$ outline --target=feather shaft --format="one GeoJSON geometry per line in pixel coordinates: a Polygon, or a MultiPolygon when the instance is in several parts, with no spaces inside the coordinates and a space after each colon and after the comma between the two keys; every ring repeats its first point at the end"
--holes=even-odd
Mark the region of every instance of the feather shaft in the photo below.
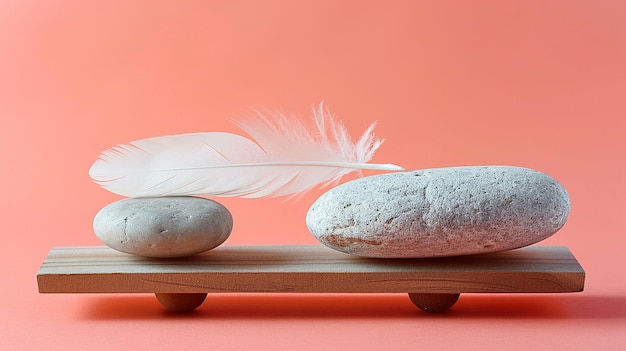
{"type": "Polygon", "coordinates": [[[338,162],[303,161],[278,161],[276,162],[239,163],[231,164],[221,164],[193,167],[184,167],[161,169],[155,169],[131,171],[127,172],[127,174],[149,173],[156,172],[185,171],[203,170],[225,168],[240,168],[275,167],[293,167],[297,166],[306,167],[319,167],[338,168],[370,170],[399,171],[404,170],[403,167],[393,164],[356,163],[338,162]]]}

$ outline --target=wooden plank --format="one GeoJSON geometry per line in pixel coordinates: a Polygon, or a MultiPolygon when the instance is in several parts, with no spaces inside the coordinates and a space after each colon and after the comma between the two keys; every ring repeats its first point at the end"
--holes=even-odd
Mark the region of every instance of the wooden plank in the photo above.
{"type": "Polygon", "coordinates": [[[362,258],[337,252],[322,246],[223,246],[200,255],[175,259],[153,259],[134,256],[118,252],[106,247],[69,247],[52,249],[39,270],[37,277],[40,293],[154,293],[253,292],[340,293],[406,293],[410,292],[429,293],[537,293],[541,292],[558,293],[582,291],[584,284],[584,271],[567,247],[533,246],[516,250],[490,254],[448,258],[412,259],[384,259],[362,258]]]}

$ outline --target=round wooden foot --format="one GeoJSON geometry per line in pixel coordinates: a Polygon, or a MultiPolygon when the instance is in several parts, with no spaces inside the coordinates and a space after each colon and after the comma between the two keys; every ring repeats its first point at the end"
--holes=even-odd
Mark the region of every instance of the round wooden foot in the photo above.
{"type": "Polygon", "coordinates": [[[408,293],[409,297],[413,304],[422,310],[426,312],[433,313],[439,313],[444,312],[454,305],[457,301],[460,295],[459,293],[451,294],[427,293],[408,293]]]}
{"type": "Polygon", "coordinates": [[[204,301],[208,293],[155,293],[156,297],[161,304],[169,311],[182,313],[183,312],[189,312],[200,306],[204,301]]]}

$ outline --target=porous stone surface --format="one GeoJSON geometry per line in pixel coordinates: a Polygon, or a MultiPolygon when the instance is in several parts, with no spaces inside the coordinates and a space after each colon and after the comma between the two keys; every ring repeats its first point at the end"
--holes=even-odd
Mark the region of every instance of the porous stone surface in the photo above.
{"type": "Polygon", "coordinates": [[[570,200],[567,192],[556,180],[545,174],[531,169],[508,166],[471,166],[430,169],[384,174],[357,179],[331,189],[315,201],[307,213],[306,224],[313,235],[326,246],[339,251],[359,256],[389,258],[412,258],[454,256],[502,251],[527,246],[547,238],[560,229],[566,222],[570,208],[570,200]]]}
{"type": "Polygon", "coordinates": [[[129,198],[112,203],[103,208],[95,217],[93,225],[96,236],[109,247],[122,252],[148,257],[159,257],[164,258],[189,256],[212,249],[220,245],[229,237],[233,224],[233,220],[231,214],[226,207],[212,200],[196,197],[158,197],[154,198],[129,198]]]}

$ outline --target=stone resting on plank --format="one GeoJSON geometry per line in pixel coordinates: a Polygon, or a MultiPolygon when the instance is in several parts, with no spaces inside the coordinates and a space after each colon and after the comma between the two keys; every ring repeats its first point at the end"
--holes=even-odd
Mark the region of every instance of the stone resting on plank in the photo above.
{"type": "MultiPolygon", "coordinates": [[[[322,243],[332,249],[357,256],[385,258],[413,258],[457,256],[510,250],[534,244],[551,236],[564,225],[569,214],[570,202],[567,192],[557,181],[543,173],[526,168],[507,166],[469,166],[390,173],[360,178],[330,189],[316,200],[307,213],[306,224],[313,235],[322,243]]],[[[115,250],[146,257],[185,257],[212,249],[226,241],[232,229],[233,220],[229,211],[217,202],[197,197],[180,197],[134,198],[118,201],[103,208],[94,219],[94,230],[99,239],[115,250]]]]}

